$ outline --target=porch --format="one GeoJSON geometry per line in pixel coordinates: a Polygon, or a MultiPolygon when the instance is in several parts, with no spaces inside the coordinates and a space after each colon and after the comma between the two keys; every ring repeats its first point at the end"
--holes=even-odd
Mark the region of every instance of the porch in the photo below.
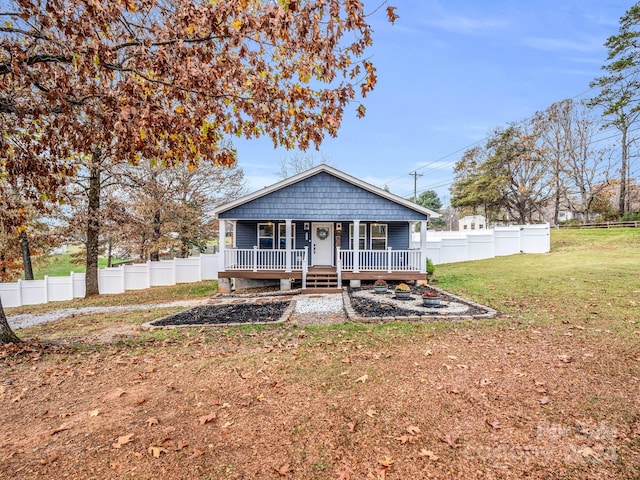
{"type": "Polygon", "coordinates": [[[300,281],[302,288],[341,288],[343,281],[375,280],[379,278],[400,281],[426,280],[426,255],[422,249],[411,249],[395,250],[389,247],[385,250],[364,250],[352,249],[346,250],[336,247],[335,253],[336,265],[309,266],[308,248],[277,250],[260,249],[256,246],[250,249],[228,248],[223,251],[224,267],[218,274],[219,278],[281,279],[290,279],[300,281]]]}

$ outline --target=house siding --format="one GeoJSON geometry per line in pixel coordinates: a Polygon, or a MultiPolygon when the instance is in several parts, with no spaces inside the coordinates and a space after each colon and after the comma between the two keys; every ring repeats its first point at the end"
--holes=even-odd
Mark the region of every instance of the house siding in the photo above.
{"type": "MultiPolygon", "coordinates": [[[[265,223],[266,220],[258,221],[236,221],[236,235],[235,240],[237,248],[242,249],[252,248],[257,245],[257,227],[258,223],[265,223]]],[[[292,249],[302,249],[306,246],[310,246],[310,241],[306,240],[304,228],[304,222],[292,222],[292,225],[295,225],[295,237],[292,249]]],[[[279,224],[284,224],[285,220],[279,221],[270,220],[274,223],[274,247],[278,245],[278,240],[277,233],[279,224]]]]}
{"type": "MultiPolygon", "coordinates": [[[[404,249],[409,249],[410,224],[406,222],[385,222],[388,226],[387,235],[387,246],[395,250],[404,249]]],[[[242,249],[252,248],[257,245],[257,223],[265,223],[262,219],[261,221],[240,221],[236,222],[236,247],[242,249]]],[[[302,249],[306,246],[310,247],[311,243],[310,239],[311,233],[304,230],[304,221],[291,222],[296,225],[295,243],[291,248],[298,249],[302,249]]],[[[349,249],[349,225],[354,222],[342,222],[342,231],[340,237],[341,249],[349,249]]],[[[362,222],[366,227],[367,234],[366,241],[366,249],[371,248],[370,227],[373,222],[362,222]]],[[[278,245],[277,238],[277,225],[285,221],[272,220],[274,224],[276,235],[274,239],[274,245],[278,245]]],[[[337,232],[336,228],[334,222],[334,232],[337,232]]]]}
{"type": "Polygon", "coordinates": [[[396,221],[411,221],[426,220],[427,216],[334,176],[326,172],[320,172],[315,175],[218,214],[219,219],[255,220],[260,219],[268,219],[272,220],[288,218],[304,221],[328,221],[345,222],[355,219],[372,222],[377,221],[381,222],[392,219],[396,221]]]}

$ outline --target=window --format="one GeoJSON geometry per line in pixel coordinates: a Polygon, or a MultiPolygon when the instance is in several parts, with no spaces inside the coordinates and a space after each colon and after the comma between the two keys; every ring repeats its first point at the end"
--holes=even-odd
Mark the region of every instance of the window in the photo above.
{"type": "MultiPolygon", "coordinates": [[[[366,250],[366,226],[363,224],[359,224],[359,250],[366,250]]],[[[349,228],[349,248],[352,249],[354,248],[354,225],[350,223],[349,228]]]]}
{"type": "Polygon", "coordinates": [[[387,225],[375,223],[371,225],[371,250],[385,250],[387,247],[387,225]]]}
{"type": "Polygon", "coordinates": [[[274,239],[274,229],[272,223],[258,223],[258,245],[260,249],[273,249],[274,239]]]}
{"type": "MultiPolygon", "coordinates": [[[[286,249],[286,224],[278,223],[278,227],[279,249],[286,249]]],[[[291,229],[291,248],[294,249],[295,247],[295,236],[296,226],[292,222],[291,229]]]]}

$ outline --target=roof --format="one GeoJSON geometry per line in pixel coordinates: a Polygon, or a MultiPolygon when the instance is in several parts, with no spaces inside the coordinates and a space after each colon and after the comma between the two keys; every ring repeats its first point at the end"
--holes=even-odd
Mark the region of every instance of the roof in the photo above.
{"type": "MultiPolygon", "coordinates": [[[[252,193],[225,204],[216,207],[212,212],[217,217],[232,210],[238,211],[238,208],[267,196],[273,196],[284,189],[293,186],[313,177],[326,174],[369,193],[424,216],[432,217],[436,218],[441,216],[437,212],[419,205],[385,190],[358,179],[332,167],[322,164],[252,193]]],[[[335,213],[329,215],[336,219],[335,213]]],[[[231,218],[228,215],[223,215],[223,217],[231,218]]]]}

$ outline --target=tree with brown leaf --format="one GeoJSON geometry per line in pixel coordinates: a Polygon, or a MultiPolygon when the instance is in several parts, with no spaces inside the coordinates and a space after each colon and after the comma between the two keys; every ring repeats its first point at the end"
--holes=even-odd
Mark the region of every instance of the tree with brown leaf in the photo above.
{"type": "MultiPolygon", "coordinates": [[[[221,167],[233,163],[234,152],[226,147],[228,137],[254,138],[267,135],[276,146],[304,148],[319,146],[325,135],[336,136],[347,106],[356,101],[355,115],[364,116],[364,108],[356,99],[367,95],[376,85],[375,67],[365,56],[373,37],[361,0],[241,0],[233,2],[194,0],[115,0],[111,2],[59,0],[16,0],[4,2],[0,9],[2,40],[0,44],[0,130],[12,130],[38,142],[30,142],[28,167],[46,177],[51,171],[39,160],[44,156],[60,161],[84,159],[91,178],[87,232],[87,295],[97,294],[97,244],[99,236],[99,191],[103,163],[137,162],[140,158],[161,158],[166,164],[210,161],[221,167]]],[[[1,161],[12,161],[4,143],[0,151],[1,161]]],[[[397,17],[392,6],[386,14],[392,23],[397,17]]]]}

